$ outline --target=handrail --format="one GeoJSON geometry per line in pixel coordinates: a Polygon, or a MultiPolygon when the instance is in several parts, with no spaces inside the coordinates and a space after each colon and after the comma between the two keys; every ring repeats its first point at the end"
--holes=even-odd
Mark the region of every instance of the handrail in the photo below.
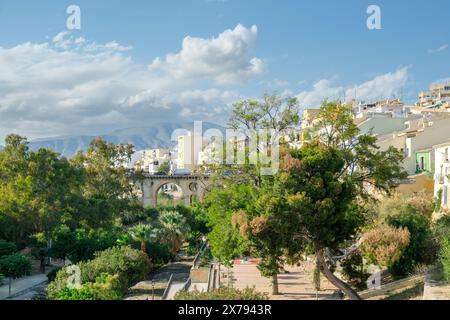
{"type": "Polygon", "coordinates": [[[172,286],[174,274],[171,274],[171,275],[168,282],[167,288],[166,288],[162,297],[162,300],[166,300],[167,298],[167,296],[170,290],[171,285],[172,286]]]}
{"type": "Polygon", "coordinates": [[[215,279],[214,274],[215,270],[214,268],[214,264],[211,264],[209,270],[208,277],[207,292],[208,292],[212,291],[210,290],[215,288],[214,287],[215,283],[214,284],[215,279]],[[212,288],[211,287],[212,285],[212,288]]]}
{"type": "Polygon", "coordinates": [[[197,265],[200,259],[201,254],[208,248],[208,242],[205,242],[202,246],[201,248],[195,257],[193,261],[192,267],[193,269],[197,269],[198,267],[198,265],[197,265]]]}

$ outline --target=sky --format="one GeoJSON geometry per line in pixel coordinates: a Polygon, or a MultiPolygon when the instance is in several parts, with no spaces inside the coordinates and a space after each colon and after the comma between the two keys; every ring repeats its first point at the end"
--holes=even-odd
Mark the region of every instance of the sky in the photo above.
{"type": "Polygon", "coordinates": [[[70,0],[0,0],[0,142],[7,133],[17,133],[33,139],[53,136],[101,134],[116,129],[151,125],[156,122],[187,121],[196,120],[225,123],[233,102],[243,99],[257,98],[266,92],[298,97],[301,107],[318,107],[324,99],[356,99],[365,100],[400,98],[414,104],[419,92],[428,88],[431,83],[447,80],[450,76],[450,0],[371,0],[315,0],[157,0],[70,0]],[[66,23],[70,15],[66,11],[70,5],[77,5],[81,11],[81,30],[68,30],[66,23]],[[377,5],[381,11],[381,29],[369,30],[367,25],[369,5],[377,5]]]}

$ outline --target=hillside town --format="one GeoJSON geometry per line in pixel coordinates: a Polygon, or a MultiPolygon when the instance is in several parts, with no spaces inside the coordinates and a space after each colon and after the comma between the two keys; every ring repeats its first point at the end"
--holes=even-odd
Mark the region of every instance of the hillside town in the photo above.
{"type": "MultiPolygon", "coordinates": [[[[386,150],[391,146],[403,151],[405,158],[402,166],[408,174],[408,178],[399,185],[398,190],[405,194],[414,194],[422,191],[441,200],[442,209],[448,210],[450,193],[448,176],[450,172],[449,154],[450,146],[450,82],[438,84],[432,84],[428,91],[419,92],[417,103],[413,105],[405,104],[399,99],[367,102],[363,101],[350,101],[354,116],[354,122],[362,134],[370,134],[377,137],[379,150],[386,150]]],[[[217,162],[217,144],[197,133],[187,132],[186,134],[177,136],[177,143],[173,149],[151,149],[141,151],[141,158],[135,162],[134,168],[153,175],[163,174],[176,175],[192,175],[202,171],[205,165],[217,162]]],[[[301,127],[283,138],[292,148],[300,148],[303,144],[304,133],[313,128],[320,109],[310,108],[303,109],[301,127]]],[[[249,143],[244,137],[237,141],[239,149],[249,143]]]]}

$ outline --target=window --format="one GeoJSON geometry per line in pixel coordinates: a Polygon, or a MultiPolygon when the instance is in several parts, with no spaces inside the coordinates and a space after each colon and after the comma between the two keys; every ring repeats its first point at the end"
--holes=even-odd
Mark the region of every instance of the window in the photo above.
{"type": "Polygon", "coordinates": [[[444,186],[443,197],[443,205],[447,207],[448,205],[448,186],[444,186]]]}
{"type": "Polygon", "coordinates": [[[423,171],[424,169],[425,171],[425,158],[424,156],[420,156],[419,161],[419,169],[423,171]]]}

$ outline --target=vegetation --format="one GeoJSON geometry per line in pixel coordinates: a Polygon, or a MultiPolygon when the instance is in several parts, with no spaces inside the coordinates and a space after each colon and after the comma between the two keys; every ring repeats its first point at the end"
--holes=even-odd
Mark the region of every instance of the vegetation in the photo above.
{"type": "Polygon", "coordinates": [[[1,274],[9,279],[9,295],[11,295],[11,280],[19,278],[30,274],[32,266],[29,258],[19,253],[15,253],[10,255],[4,256],[0,258],[0,274],[1,274]]]}
{"type": "Polygon", "coordinates": [[[447,237],[443,240],[440,251],[439,258],[443,268],[443,272],[444,278],[448,281],[450,281],[450,237],[448,234],[447,237]]]}
{"type": "Polygon", "coordinates": [[[179,293],[175,296],[175,300],[237,300],[266,300],[268,299],[267,295],[256,292],[254,288],[248,288],[241,290],[225,287],[209,292],[189,292],[183,291],[179,293]]]}
{"type": "Polygon", "coordinates": [[[115,247],[96,254],[96,258],[87,262],[83,262],[78,264],[81,274],[81,287],[77,288],[73,288],[69,287],[69,274],[67,268],[62,269],[58,272],[54,281],[50,283],[47,289],[48,295],[50,299],[59,300],[66,298],[77,297],[77,298],[94,296],[97,299],[104,299],[121,298],[127,291],[130,286],[146,278],[151,270],[151,264],[146,254],[125,246],[123,247],[115,247]]]}
{"type": "MultiPolygon", "coordinates": [[[[317,124],[310,136],[311,140],[298,150],[282,150],[280,172],[272,177],[258,176],[259,168],[251,167],[247,170],[247,176],[257,177],[244,184],[241,172],[230,175],[221,182],[222,188],[217,188],[208,194],[205,204],[209,214],[212,231],[209,237],[214,255],[229,261],[239,254],[250,252],[263,258],[260,268],[261,273],[273,279],[273,294],[278,292],[276,278],[285,261],[298,262],[306,253],[314,253],[322,274],[332,283],[353,299],[359,298],[355,290],[334,275],[325,255],[326,250],[338,252],[347,241],[354,241],[366,222],[364,203],[373,197],[374,191],[389,194],[407,174],[401,169],[402,153],[393,147],[385,151],[379,151],[376,146],[376,138],[369,135],[361,135],[352,120],[350,107],[336,103],[325,103],[319,113],[317,124]]],[[[258,121],[267,115],[265,98],[260,104],[244,102],[235,106],[231,122],[237,124],[241,123],[247,129],[256,129],[260,126],[267,127],[276,122],[258,121]]],[[[280,129],[287,127],[284,122],[280,129]]]]}
{"type": "Polygon", "coordinates": [[[402,257],[404,251],[410,243],[410,233],[407,228],[397,228],[387,225],[381,225],[365,233],[362,237],[361,249],[365,257],[369,263],[372,263],[381,267],[390,267],[397,263],[402,257]]]}

